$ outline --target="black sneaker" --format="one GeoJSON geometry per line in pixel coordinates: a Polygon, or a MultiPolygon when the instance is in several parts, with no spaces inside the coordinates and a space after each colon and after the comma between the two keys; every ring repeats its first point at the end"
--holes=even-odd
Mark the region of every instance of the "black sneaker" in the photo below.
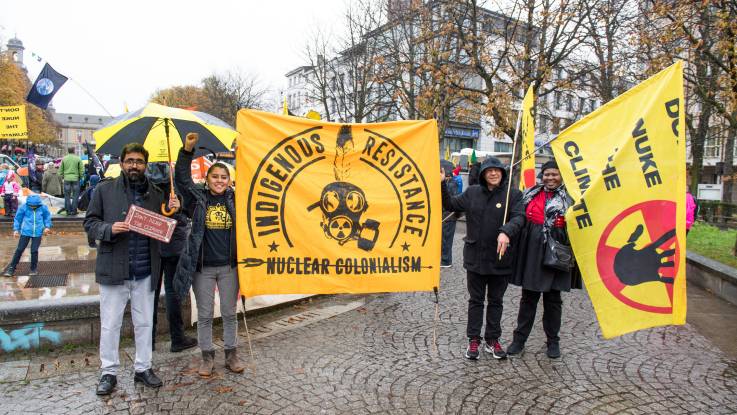
{"type": "Polygon", "coordinates": [[[30,270],[28,274],[28,276],[36,276],[38,275],[38,271],[36,270],[30,270]]]}
{"type": "Polygon", "coordinates": [[[6,267],[2,275],[5,277],[13,277],[14,275],[15,269],[11,267],[6,267]]]}
{"type": "Polygon", "coordinates": [[[171,343],[170,351],[175,353],[179,352],[195,347],[198,343],[197,339],[190,337],[185,337],[179,341],[171,343]]]}
{"type": "Polygon", "coordinates": [[[559,344],[558,342],[547,342],[547,347],[546,354],[549,358],[554,359],[560,358],[561,354],[559,344]]]}
{"type": "Polygon", "coordinates": [[[466,358],[472,360],[478,360],[479,358],[479,353],[480,339],[474,338],[469,340],[469,342],[465,355],[466,358]]]}
{"type": "Polygon", "coordinates": [[[503,349],[497,338],[491,340],[486,340],[484,344],[484,350],[488,353],[492,354],[495,359],[502,359],[506,358],[507,354],[503,349]]]}
{"type": "Polygon", "coordinates": [[[510,345],[507,350],[507,355],[510,356],[516,356],[521,355],[524,349],[524,344],[523,342],[513,341],[510,345]]]}
{"type": "Polygon", "coordinates": [[[107,395],[111,394],[115,387],[117,383],[116,376],[109,374],[104,374],[101,378],[96,389],[96,395],[107,395]]]}

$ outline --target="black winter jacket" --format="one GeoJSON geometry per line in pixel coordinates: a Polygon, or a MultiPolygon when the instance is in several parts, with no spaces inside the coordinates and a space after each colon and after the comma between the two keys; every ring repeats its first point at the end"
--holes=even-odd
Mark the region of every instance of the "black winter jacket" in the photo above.
{"type": "Polygon", "coordinates": [[[494,164],[488,159],[482,164],[479,174],[479,184],[468,187],[461,195],[451,196],[445,187],[441,185],[442,201],[444,210],[466,213],[467,234],[464,240],[464,268],[470,271],[485,275],[493,275],[506,276],[511,274],[515,249],[516,238],[525,222],[525,215],[521,200],[522,193],[516,189],[511,190],[507,223],[503,224],[504,208],[506,193],[506,171],[503,170],[502,181],[502,186],[489,190],[483,175],[484,171],[494,164]],[[510,245],[505,254],[500,260],[497,253],[497,238],[500,232],[505,233],[510,239],[510,245]]]}
{"type": "MultiPolygon", "coordinates": [[[[100,241],[97,253],[95,272],[97,283],[105,285],[119,285],[129,278],[129,267],[130,257],[128,243],[132,232],[127,232],[112,236],[112,223],[120,221],[124,221],[130,205],[126,194],[127,179],[123,173],[117,179],[101,181],[93,193],[92,198],[84,220],[84,227],[89,236],[100,241]]],[[[159,212],[161,205],[165,200],[165,192],[148,182],[147,191],[143,194],[142,207],[155,212],[159,212]]],[[[160,266],[159,243],[156,239],[149,239],[149,248],[151,275],[151,289],[154,290],[159,284],[160,266]]]]}
{"type": "MultiPolygon", "coordinates": [[[[193,152],[188,152],[182,148],[179,153],[175,169],[175,181],[177,192],[183,196],[183,209],[191,218],[191,229],[178,264],[173,283],[175,293],[181,300],[189,295],[189,291],[192,284],[194,273],[202,269],[203,255],[202,243],[204,236],[207,201],[211,194],[204,186],[195,184],[191,177],[191,163],[193,156],[193,152]]],[[[230,243],[231,251],[229,256],[231,267],[235,267],[237,263],[236,232],[235,197],[232,189],[227,189],[226,207],[232,219],[232,223],[230,235],[230,243]]]]}

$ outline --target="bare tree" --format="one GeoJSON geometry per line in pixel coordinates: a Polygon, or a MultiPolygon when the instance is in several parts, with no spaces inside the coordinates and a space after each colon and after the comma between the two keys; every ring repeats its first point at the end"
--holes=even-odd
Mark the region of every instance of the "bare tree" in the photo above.
{"type": "Polygon", "coordinates": [[[582,77],[580,84],[590,89],[603,102],[608,102],[628,88],[643,65],[638,65],[636,49],[632,47],[632,42],[636,39],[638,10],[636,0],[583,0],[585,15],[584,23],[586,34],[583,43],[583,59],[579,61],[582,77]]]}
{"type": "Polygon", "coordinates": [[[330,91],[330,81],[335,75],[331,70],[332,66],[326,61],[326,56],[330,56],[332,49],[327,39],[328,37],[321,27],[313,32],[305,46],[304,57],[305,60],[312,70],[307,78],[307,96],[310,100],[318,103],[322,108],[324,118],[328,121],[333,121],[334,116],[332,111],[330,97],[334,95],[330,91]]]}
{"type": "Polygon", "coordinates": [[[345,14],[345,32],[337,45],[338,51],[337,57],[327,62],[331,74],[329,91],[332,99],[336,102],[337,118],[344,121],[362,122],[374,115],[382,100],[376,83],[375,70],[376,58],[379,54],[378,44],[374,35],[381,25],[383,18],[383,10],[379,3],[369,0],[360,0],[351,3],[345,14]]]}
{"type": "Polygon", "coordinates": [[[231,125],[235,125],[235,118],[238,110],[244,108],[254,108],[258,109],[263,107],[266,89],[260,86],[259,80],[254,76],[235,71],[228,71],[221,74],[215,73],[202,80],[202,90],[205,96],[205,102],[201,110],[219,118],[231,125]]]}
{"type": "Polygon", "coordinates": [[[493,5],[500,13],[486,9],[487,3],[476,0],[440,1],[442,14],[454,24],[456,35],[466,57],[457,70],[469,70],[482,79],[479,86],[455,85],[460,88],[475,94],[484,114],[494,120],[497,130],[510,138],[514,136],[516,115],[515,108],[527,86],[532,85],[536,96],[541,97],[560,89],[571,89],[576,85],[578,73],[570,71],[560,72],[585,38],[582,27],[585,10],[581,1],[525,0],[510,1],[508,6],[493,5]]]}

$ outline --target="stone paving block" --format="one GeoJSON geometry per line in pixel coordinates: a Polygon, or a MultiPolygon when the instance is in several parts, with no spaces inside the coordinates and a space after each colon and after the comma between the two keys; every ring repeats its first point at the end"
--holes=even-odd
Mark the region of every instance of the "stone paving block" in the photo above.
{"type": "Polygon", "coordinates": [[[25,379],[28,371],[30,360],[17,360],[19,361],[4,362],[0,363],[0,383],[7,382],[15,382],[20,381],[25,379]]]}
{"type": "MultiPolygon", "coordinates": [[[[254,413],[258,414],[349,413],[425,414],[466,413],[500,414],[515,413],[588,414],[598,413],[737,413],[737,365],[689,326],[646,330],[611,340],[602,339],[590,302],[583,291],[564,293],[563,326],[561,332],[562,359],[551,361],[544,354],[545,336],[541,326],[542,304],[525,352],[520,358],[496,361],[485,354],[475,363],[464,359],[467,297],[464,270],[460,267],[463,230],[455,236],[455,266],[441,271],[440,320],[434,323],[434,304],[426,293],[395,293],[360,296],[326,296],[306,306],[248,318],[255,365],[239,376],[223,369],[223,352],[217,352],[215,373],[211,379],[201,379],[194,371],[199,360],[199,348],[178,354],[168,353],[168,343],[159,343],[154,354],[155,369],[166,384],[157,391],[133,384],[130,368],[119,376],[118,390],[107,399],[94,396],[98,365],[23,382],[0,383],[1,413],[17,413],[28,410],[51,413],[53,408],[69,408],[71,413],[165,413],[254,413]]],[[[516,322],[520,290],[510,285],[504,300],[502,343],[507,346],[516,322]]],[[[239,319],[241,358],[249,363],[243,321],[239,319]]],[[[135,350],[128,345],[121,353],[129,367],[135,350]]],[[[222,326],[215,326],[216,345],[222,346],[222,326]]]]}

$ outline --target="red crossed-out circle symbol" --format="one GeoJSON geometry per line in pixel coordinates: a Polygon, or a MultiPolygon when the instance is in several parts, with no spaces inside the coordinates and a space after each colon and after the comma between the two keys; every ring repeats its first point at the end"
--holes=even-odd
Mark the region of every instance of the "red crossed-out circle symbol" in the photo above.
{"type": "MultiPolygon", "coordinates": [[[[678,274],[679,258],[681,254],[678,242],[675,236],[676,218],[676,202],[664,200],[654,200],[637,204],[622,211],[609,223],[601,235],[598,243],[596,261],[601,280],[614,297],[628,306],[647,312],[667,314],[672,313],[673,295],[673,281],[678,274]],[[657,282],[663,285],[670,301],[670,306],[654,305],[630,298],[623,291],[627,286],[638,285],[646,282],[657,282]],[[624,246],[614,246],[610,237],[615,230],[620,234],[627,234],[631,237],[624,246]],[[631,229],[620,229],[626,225],[622,222],[632,215],[640,215],[644,222],[631,229]]],[[[632,220],[626,223],[633,224],[632,220]]]]}

